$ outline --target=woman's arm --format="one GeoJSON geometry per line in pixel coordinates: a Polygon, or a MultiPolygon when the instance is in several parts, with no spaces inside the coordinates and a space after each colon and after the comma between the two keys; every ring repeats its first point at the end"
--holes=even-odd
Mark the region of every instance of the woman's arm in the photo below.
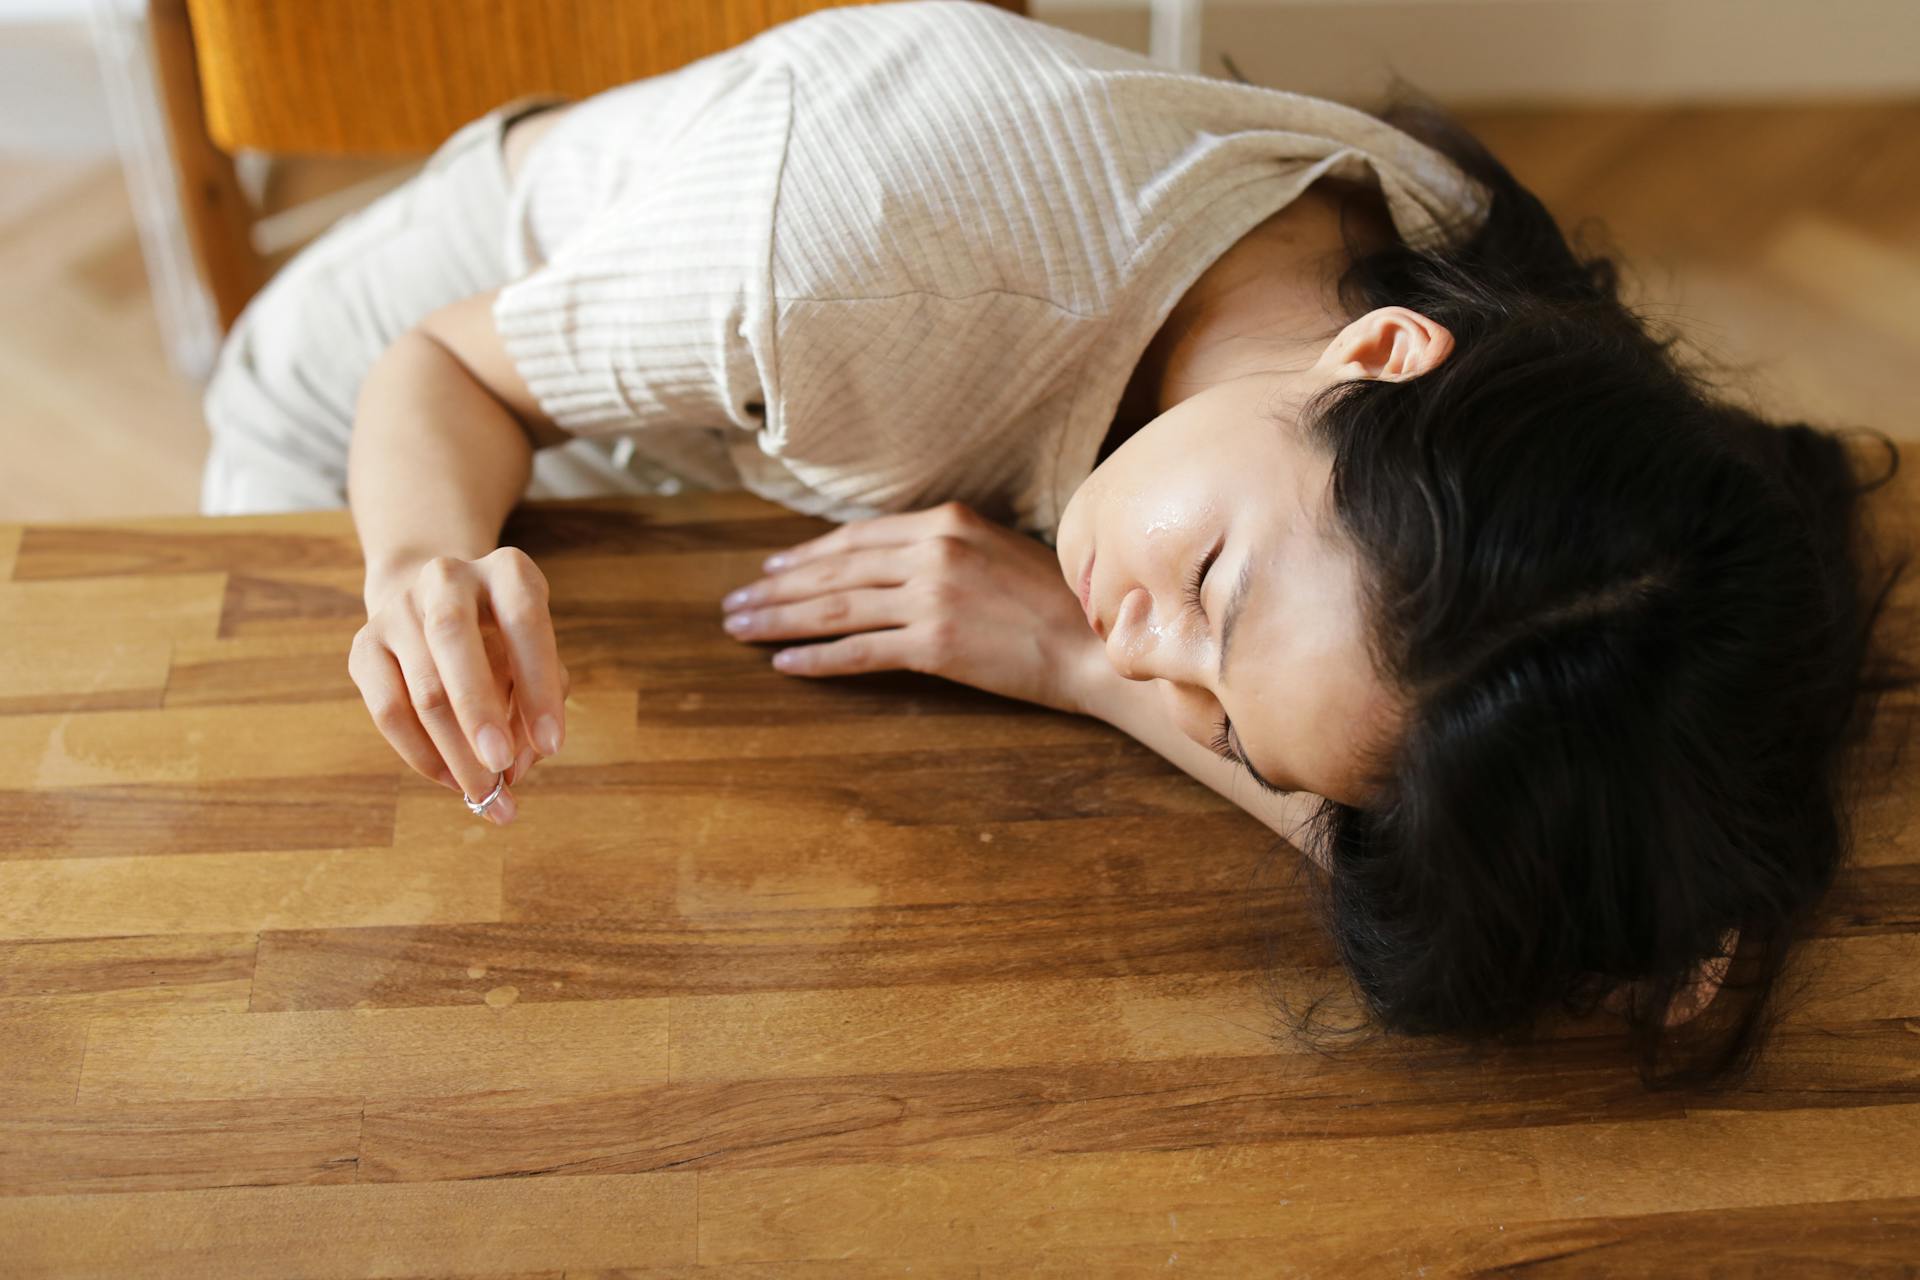
{"type": "Polygon", "coordinates": [[[527,486],[534,450],[571,438],[544,414],[507,356],[491,318],[492,291],[440,308],[391,345],[373,365],[360,388],[349,449],[348,496],[367,568],[366,594],[370,597],[438,555],[474,560],[495,547],[500,527],[527,486]]]}
{"type": "Polygon", "coordinates": [[[1317,855],[1303,844],[1300,826],[1322,805],[1322,797],[1303,791],[1271,796],[1240,769],[1199,744],[1178,729],[1167,716],[1163,700],[1151,682],[1125,679],[1101,657],[1101,661],[1084,663],[1080,679],[1081,700],[1087,714],[1122,730],[1256,818],[1311,857],[1317,855]]]}
{"type": "Polygon", "coordinates": [[[764,576],[725,597],[729,632],[747,642],[788,641],[835,635],[843,638],[785,648],[776,669],[798,676],[820,677],[890,669],[918,670],[1005,696],[1103,720],[1151,748],[1291,841],[1321,800],[1307,791],[1272,797],[1229,763],[1188,738],[1166,716],[1163,701],[1151,683],[1125,679],[1116,672],[1062,574],[1055,550],[957,503],[853,522],[783,551],[764,576]]]}
{"type": "MultiPolygon", "coordinates": [[[[368,622],[355,637],[347,665],[377,725],[405,762],[425,777],[476,798],[517,782],[540,756],[558,751],[564,738],[568,674],[557,653],[544,574],[516,548],[495,548],[502,523],[525,489],[542,435],[568,437],[543,415],[503,349],[494,327],[489,292],[433,312],[384,351],[362,382],[349,449],[349,501],[365,557],[368,622]]],[[[502,825],[515,817],[513,793],[502,788],[487,816],[502,825]]]]}

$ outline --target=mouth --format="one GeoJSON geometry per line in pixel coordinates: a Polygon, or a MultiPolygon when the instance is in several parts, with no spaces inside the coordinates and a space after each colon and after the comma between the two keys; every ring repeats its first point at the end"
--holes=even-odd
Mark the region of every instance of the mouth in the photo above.
{"type": "Polygon", "coordinates": [[[1091,606],[1091,576],[1097,552],[1090,551],[1089,558],[1080,578],[1079,591],[1079,598],[1091,629],[1103,638],[1101,628],[1091,606]]]}

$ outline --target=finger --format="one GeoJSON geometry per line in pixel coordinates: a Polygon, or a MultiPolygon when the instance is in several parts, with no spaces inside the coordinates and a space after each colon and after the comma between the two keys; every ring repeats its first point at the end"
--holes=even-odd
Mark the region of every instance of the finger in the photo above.
{"type": "Polygon", "coordinates": [[[547,580],[530,558],[516,547],[501,547],[482,560],[489,606],[506,641],[515,691],[533,742],[543,756],[557,754],[563,745],[565,732],[565,694],[555,631],[549,612],[547,580]]]}
{"type": "Polygon", "coordinates": [[[513,711],[515,734],[516,755],[513,767],[508,772],[507,782],[510,787],[517,785],[543,756],[528,730],[524,710],[516,702],[513,711]]]}
{"type": "Polygon", "coordinates": [[[508,772],[506,782],[509,788],[517,786],[540,758],[533,744],[529,743],[522,748],[508,772]]]}
{"type": "Polygon", "coordinates": [[[746,584],[722,598],[723,609],[735,611],[800,600],[848,588],[902,585],[914,575],[908,552],[911,542],[820,556],[796,567],[746,584]]]}
{"type": "Polygon", "coordinates": [[[783,649],[773,656],[773,665],[784,673],[813,677],[855,674],[878,670],[914,669],[915,638],[910,627],[890,630],[866,632],[832,641],[783,649]]]}
{"type": "Polygon", "coordinates": [[[424,566],[415,593],[422,635],[460,731],[465,735],[472,755],[494,774],[506,771],[513,764],[514,748],[503,683],[490,663],[481,631],[480,604],[488,583],[466,562],[442,556],[424,566]]]}
{"type": "Polygon", "coordinates": [[[911,621],[906,593],[895,587],[835,591],[805,600],[744,611],[728,617],[724,624],[730,635],[746,642],[836,635],[905,625],[911,621]]]}
{"type": "MultiPolygon", "coordinates": [[[[513,707],[517,753],[514,768],[509,772],[508,781],[509,787],[517,785],[545,755],[534,740],[528,727],[524,708],[516,697],[509,697],[513,707]]],[[[563,666],[560,670],[560,678],[563,696],[570,690],[571,684],[570,672],[563,666]]]]}
{"type": "Polygon", "coordinates": [[[421,633],[415,627],[400,627],[392,637],[391,649],[406,681],[409,698],[419,722],[463,793],[478,802],[492,790],[498,773],[479,760],[451,706],[449,692],[421,633]]]}
{"type": "Polygon", "coordinates": [[[862,548],[897,545],[942,532],[958,532],[979,518],[964,503],[950,502],[936,507],[911,512],[892,514],[851,522],[820,536],[778,551],[763,561],[763,569],[776,574],[819,557],[862,548]]]}
{"type": "Polygon", "coordinates": [[[350,657],[349,669],[381,733],[409,767],[422,776],[455,792],[460,788],[413,708],[403,673],[393,654],[382,645],[368,643],[357,647],[350,657]]]}

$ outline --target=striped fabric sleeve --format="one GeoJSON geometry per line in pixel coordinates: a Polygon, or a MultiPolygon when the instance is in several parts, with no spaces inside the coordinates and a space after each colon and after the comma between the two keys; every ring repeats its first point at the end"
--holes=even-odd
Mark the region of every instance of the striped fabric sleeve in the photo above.
{"type": "Polygon", "coordinates": [[[657,425],[762,428],[775,403],[770,261],[773,210],[791,122],[791,81],[785,65],[741,63],[742,78],[663,151],[660,165],[636,176],[616,200],[592,215],[538,267],[497,294],[492,314],[506,350],[544,411],[562,428],[581,437],[616,435],[657,425]]]}

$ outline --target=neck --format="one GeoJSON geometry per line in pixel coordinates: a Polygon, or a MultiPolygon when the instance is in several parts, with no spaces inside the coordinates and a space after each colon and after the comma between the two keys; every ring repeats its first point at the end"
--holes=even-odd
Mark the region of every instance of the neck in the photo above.
{"type": "Polygon", "coordinates": [[[1238,240],[1197,279],[1169,313],[1133,372],[1096,462],[1102,461],[1143,426],[1181,401],[1219,383],[1255,372],[1310,367],[1319,349],[1351,319],[1338,299],[1337,280],[1350,261],[1341,219],[1354,219],[1362,246],[1369,250],[1394,242],[1394,228],[1377,189],[1324,178],[1238,240]]]}

